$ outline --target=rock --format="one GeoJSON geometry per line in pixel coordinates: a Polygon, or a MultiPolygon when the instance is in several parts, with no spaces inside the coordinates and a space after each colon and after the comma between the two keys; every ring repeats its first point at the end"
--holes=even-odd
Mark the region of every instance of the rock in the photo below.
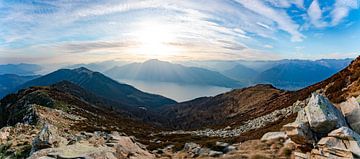
{"type": "Polygon", "coordinates": [[[347,125],[345,119],[338,109],[332,104],[331,105],[330,101],[323,96],[316,93],[313,93],[310,99],[308,104],[305,108],[306,115],[307,115],[310,126],[310,127],[313,131],[317,133],[326,134],[332,130],[339,127],[347,125]]]}
{"type": "Polygon", "coordinates": [[[59,136],[57,129],[57,128],[52,125],[48,124],[44,124],[43,128],[42,129],[32,143],[32,148],[31,153],[32,153],[41,149],[59,147],[65,139],[59,136]]]}
{"type": "Polygon", "coordinates": [[[285,131],[287,136],[294,142],[298,144],[303,145],[311,144],[315,143],[315,141],[313,133],[310,128],[310,126],[308,122],[308,119],[304,110],[300,110],[298,113],[298,115],[295,122],[287,124],[283,126],[283,130],[285,131]]]}
{"type": "MultiPolygon", "coordinates": [[[[140,144],[134,141],[131,137],[125,136],[121,136],[113,135],[112,137],[118,141],[117,144],[116,146],[115,144],[116,154],[121,154],[124,156],[132,156],[129,158],[147,158],[152,159],[150,158],[155,158],[155,156],[146,150],[143,145],[140,144]]],[[[117,156],[119,155],[115,155],[117,156]]]]}
{"type": "Polygon", "coordinates": [[[235,146],[231,145],[227,146],[226,149],[225,147],[223,151],[225,152],[223,153],[227,153],[233,151],[237,149],[235,146]]]}
{"type": "Polygon", "coordinates": [[[230,145],[228,144],[230,143],[220,142],[218,141],[214,144],[218,147],[224,148],[230,145]]]}
{"type": "Polygon", "coordinates": [[[142,148],[142,146],[136,142],[130,137],[126,136],[121,136],[117,133],[110,134],[111,142],[115,144],[111,146],[101,145],[100,146],[96,145],[96,142],[90,141],[96,139],[100,140],[104,140],[108,137],[107,133],[99,132],[94,134],[92,138],[88,139],[84,138],[84,139],[71,145],[63,145],[59,147],[42,149],[34,153],[27,159],[35,159],[43,157],[64,158],[73,158],[96,159],[116,159],[118,158],[123,159],[127,158],[132,159],[151,159],[156,157],[146,150],[142,148]]]}
{"type": "Polygon", "coordinates": [[[222,153],[224,152],[216,151],[211,150],[210,152],[209,150],[209,156],[212,157],[218,157],[224,154],[222,153]]]}
{"type": "Polygon", "coordinates": [[[309,158],[309,154],[307,154],[299,152],[294,152],[293,155],[294,153],[294,158],[297,159],[308,159],[309,158]]]}
{"type": "Polygon", "coordinates": [[[264,134],[261,139],[261,141],[275,140],[279,140],[282,139],[286,140],[288,137],[285,132],[269,132],[265,134],[264,134]]]}
{"type": "Polygon", "coordinates": [[[340,104],[340,106],[341,110],[347,121],[349,125],[355,132],[360,133],[360,106],[358,101],[353,97],[340,104]]]}
{"type": "Polygon", "coordinates": [[[347,127],[342,127],[333,131],[328,134],[329,137],[335,137],[335,138],[343,140],[343,142],[348,150],[352,151],[351,152],[359,157],[360,157],[360,135],[355,132],[349,128],[347,127]]]}
{"type": "Polygon", "coordinates": [[[318,142],[317,147],[319,148],[311,150],[311,158],[315,159],[322,158],[341,158],[345,159],[346,158],[354,158],[354,157],[351,151],[347,149],[346,145],[345,145],[343,140],[333,137],[324,137],[318,142]]]}
{"type": "Polygon", "coordinates": [[[185,143],[184,148],[184,150],[188,151],[192,151],[191,150],[196,148],[200,148],[200,145],[199,145],[195,143],[191,142],[189,143],[185,143]]]}
{"type": "Polygon", "coordinates": [[[2,141],[6,141],[10,135],[10,132],[11,128],[9,127],[4,127],[0,129],[0,144],[2,141]]]}

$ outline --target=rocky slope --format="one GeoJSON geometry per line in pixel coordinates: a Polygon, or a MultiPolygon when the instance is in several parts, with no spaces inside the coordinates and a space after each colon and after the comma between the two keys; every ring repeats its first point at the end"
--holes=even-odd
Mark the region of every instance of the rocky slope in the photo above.
{"type": "MultiPolygon", "coordinates": [[[[55,85],[43,87],[32,87],[7,96],[1,100],[0,111],[0,149],[0,158],[23,158],[31,155],[31,158],[38,158],[44,156],[56,158],[77,157],[98,158],[95,156],[111,156],[107,158],[125,158],[133,156],[138,159],[139,156],[154,157],[145,148],[126,135],[132,135],[137,136],[139,140],[147,140],[147,133],[160,131],[161,129],[153,125],[148,124],[133,116],[132,111],[123,106],[119,111],[109,108],[107,104],[112,102],[80,89],[81,93],[76,94],[68,90],[73,86],[67,82],[62,82],[55,85]],[[92,97],[91,101],[86,98],[92,97]]],[[[77,91],[73,88],[72,91],[77,91]]]]}

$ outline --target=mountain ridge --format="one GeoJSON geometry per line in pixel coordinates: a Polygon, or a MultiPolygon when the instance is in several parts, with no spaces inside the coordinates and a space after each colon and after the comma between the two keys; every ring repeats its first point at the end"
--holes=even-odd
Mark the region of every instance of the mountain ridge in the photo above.
{"type": "Polygon", "coordinates": [[[239,82],[235,80],[229,78],[225,76],[218,72],[196,67],[186,67],[182,65],[178,64],[174,64],[169,62],[154,59],[139,63],[133,63],[119,67],[114,67],[104,73],[116,79],[127,79],[147,81],[170,82],[178,83],[182,83],[204,85],[210,85],[227,87],[231,88],[242,87],[243,85],[239,82]]]}
{"type": "Polygon", "coordinates": [[[19,88],[25,88],[31,86],[45,86],[49,85],[65,80],[72,82],[88,90],[93,92],[98,95],[103,97],[118,101],[125,104],[130,105],[149,107],[155,107],[163,105],[172,104],[177,102],[162,96],[146,93],[139,90],[132,86],[126,84],[122,84],[98,72],[94,72],[84,67],[81,67],[73,70],[67,69],[61,69],[28,82],[20,86],[19,88]]]}

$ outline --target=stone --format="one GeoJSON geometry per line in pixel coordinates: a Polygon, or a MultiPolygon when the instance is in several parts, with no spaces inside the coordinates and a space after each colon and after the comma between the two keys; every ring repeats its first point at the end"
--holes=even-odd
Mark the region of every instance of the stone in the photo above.
{"type": "Polygon", "coordinates": [[[310,128],[306,114],[304,110],[300,110],[295,121],[295,122],[287,124],[283,126],[283,130],[285,131],[287,136],[294,142],[298,144],[303,145],[311,144],[315,143],[314,135],[310,128]]]}
{"type": "Polygon", "coordinates": [[[348,148],[346,144],[346,140],[344,140],[334,137],[324,137],[318,142],[317,147],[319,148],[311,150],[311,158],[317,159],[318,158],[343,158],[341,159],[350,158],[354,158],[353,153],[348,148]]]}
{"type": "Polygon", "coordinates": [[[200,148],[200,145],[199,145],[195,143],[191,142],[189,143],[185,143],[184,148],[184,150],[188,151],[192,151],[191,150],[196,148],[200,148]]]}
{"type": "Polygon", "coordinates": [[[224,148],[228,146],[229,146],[229,144],[224,142],[220,142],[218,140],[215,144],[216,146],[224,148]]]}
{"type": "Polygon", "coordinates": [[[222,153],[224,152],[217,151],[213,151],[212,149],[209,153],[209,156],[212,157],[218,157],[224,154],[222,153]]]}
{"type": "Polygon", "coordinates": [[[32,153],[41,149],[59,147],[65,139],[59,136],[57,128],[50,124],[46,123],[41,130],[37,136],[33,141],[32,144],[32,148],[31,153],[32,153]]]}
{"type": "Polygon", "coordinates": [[[330,137],[332,137],[343,140],[343,142],[348,150],[349,150],[354,154],[359,157],[360,157],[360,135],[355,132],[349,128],[347,127],[341,127],[341,128],[334,130],[327,135],[330,137]]]}
{"type": "Polygon", "coordinates": [[[345,117],[349,125],[355,132],[360,133],[360,106],[358,101],[353,97],[344,102],[339,105],[341,109],[342,113],[345,117]]]}
{"type": "Polygon", "coordinates": [[[277,140],[284,139],[285,141],[288,137],[285,132],[269,132],[265,134],[264,134],[261,139],[261,141],[277,140]]]}
{"type": "Polygon", "coordinates": [[[2,141],[6,141],[10,135],[10,132],[11,128],[9,127],[4,127],[0,129],[0,144],[2,141]]]}
{"type": "Polygon", "coordinates": [[[294,156],[294,159],[308,159],[309,157],[309,155],[304,153],[298,152],[293,152],[294,156]]]}
{"type": "Polygon", "coordinates": [[[332,130],[336,128],[338,128],[342,126],[347,126],[344,116],[341,113],[328,99],[323,96],[316,93],[313,93],[309,101],[309,102],[305,108],[306,115],[307,115],[311,130],[317,133],[323,134],[327,134],[328,133],[332,130]]]}
{"type": "Polygon", "coordinates": [[[230,145],[225,148],[224,149],[224,153],[227,153],[233,151],[237,149],[235,146],[231,145],[230,145]]]}
{"type": "Polygon", "coordinates": [[[119,154],[128,154],[124,156],[131,156],[134,158],[147,158],[151,159],[156,157],[145,149],[144,150],[144,146],[134,141],[131,137],[125,136],[115,136],[114,134],[113,138],[115,138],[118,142],[116,146],[115,145],[116,153],[119,154]]]}

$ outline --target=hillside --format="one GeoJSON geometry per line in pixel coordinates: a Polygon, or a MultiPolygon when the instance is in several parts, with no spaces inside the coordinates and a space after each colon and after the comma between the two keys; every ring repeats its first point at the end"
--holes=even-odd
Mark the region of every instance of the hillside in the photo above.
{"type": "Polygon", "coordinates": [[[36,78],[40,76],[33,75],[35,76],[21,76],[14,74],[2,74],[4,75],[0,75],[0,98],[1,98],[15,90],[17,87],[26,82],[36,78]]]}
{"type": "Polygon", "coordinates": [[[183,84],[208,85],[218,86],[232,88],[237,88],[243,85],[239,82],[229,78],[217,72],[201,68],[195,67],[186,67],[182,65],[178,64],[174,64],[167,62],[156,60],[149,60],[142,63],[134,63],[119,67],[115,67],[107,71],[106,70],[106,74],[115,79],[127,79],[147,81],[166,82],[170,82],[183,84]]]}
{"type": "Polygon", "coordinates": [[[130,85],[118,83],[118,82],[113,80],[98,72],[94,72],[82,67],[77,69],[69,70],[71,69],[61,69],[51,73],[25,83],[18,88],[26,88],[30,86],[47,86],[61,81],[66,80],[78,85],[83,88],[94,93],[99,96],[122,103],[128,105],[147,107],[156,107],[164,105],[172,104],[177,103],[170,99],[158,95],[146,93],[139,90],[130,85]]]}
{"type": "Polygon", "coordinates": [[[285,91],[277,89],[269,85],[257,85],[252,87],[236,90],[213,97],[196,99],[191,101],[177,104],[163,109],[162,113],[167,115],[170,120],[170,127],[177,129],[179,128],[192,130],[197,129],[213,128],[216,129],[231,126],[232,128],[240,126],[247,122],[262,120],[267,120],[266,124],[253,130],[244,133],[238,137],[241,140],[257,138],[261,137],[265,132],[277,130],[281,128],[281,126],[294,120],[296,116],[292,115],[294,112],[285,109],[290,107],[297,101],[302,101],[309,97],[311,93],[317,91],[321,92],[329,98],[333,103],[339,103],[350,97],[360,95],[360,56],[346,68],[328,79],[298,91],[285,91]],[[280,120],[270,120],[271,118],[260,119],[263,117],[278,110],[284,110],[286,114],[280,113],[280,120]]]}

